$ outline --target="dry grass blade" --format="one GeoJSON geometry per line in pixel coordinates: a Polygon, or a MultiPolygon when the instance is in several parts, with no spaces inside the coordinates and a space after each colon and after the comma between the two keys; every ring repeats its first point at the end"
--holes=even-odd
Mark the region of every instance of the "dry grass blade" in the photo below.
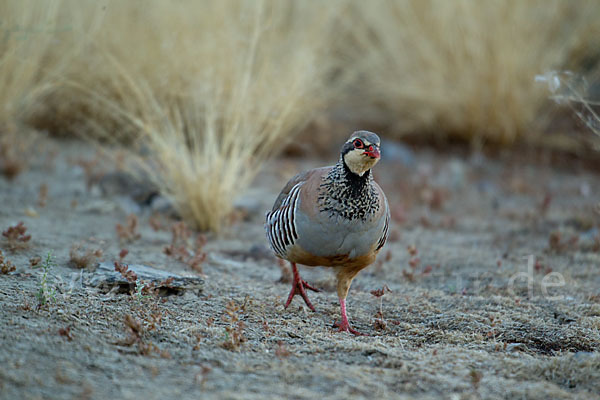
{"type": "MultiPolygon", "coordinates": [[[[546,82],[552,95],[551,98],[559,105],[568,105],[572,111],[586,127],[590,131],[596,136],[594,141],[593,139],[587,141],[598,150],[600,149],[600,102],[594,101],[588,97],[591,91],[588,81],[585,76],[576,74],[571,71],[550,71],[545,74],[536,76],[536,81],[541,82],[546,82]]],[[[598,67],[597,76],[590,74],[591,78],[595,81],[600,80],[600,67],[598,67]]]]}

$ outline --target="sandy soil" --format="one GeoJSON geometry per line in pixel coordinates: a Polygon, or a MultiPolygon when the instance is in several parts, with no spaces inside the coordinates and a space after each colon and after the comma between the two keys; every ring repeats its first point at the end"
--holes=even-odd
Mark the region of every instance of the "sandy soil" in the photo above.
{"type": "Polygon", "coordinates": [[[97,162],[94,149],[82,143],[45,141],[38,144],[30,168],[12,182],[0,177],[0,228],[4,230],[22,220],[33,238],[22,247],[10,251],[8,239],[0,239],[0,248],[17,269],[0,277],[0,399],[137,398],[315,399],[320,398],[596,398],[600,392],[600,212],[600,176],[574,161],[558,161],[526,154],[488,158],[482,155],[440,154],[427,150],[411,151],[394,144],[384,144],[384,161],[376,167],[376,176],[387,193],[393,210],[392,234],[377,263],[362,272],[354,282],[348,299],[350,320],[356,328],[369,336],[357,337],[337,332],[331,327],[339,312],[331,270],[302,268],[303,278],[324,291],[309,294],[318,311],[313,314],[297,297],[287,311],[282,307],[290,288],[278,264],[268,251],[262,225],[263,216],[287,179],[302,169],[329,164],[332,160],[283,159],[272,162],[238,203],[238,221],[219,237],[207,235],[202,273],[163,253],[172,238],[163,200],[134,195],[141,187],[116,188],[102,179],[111,169],[97,162]],[[70,248],[79,242],[82,251],[102,249],[101,261],[114,263],[123,247],[130,251],[123,261],[192,276],[204,276],[203,290],[163,297],[135,292],[130,294],[93,287],[95,258],[83,270],[70,263],[70,248]],[[29,265],[33,257],[45,259],[50,251],[55,264],[49,268],[46,291],[57,290],[46,305],[38,306],[43,270],[29,265]],[[138,215],[138,238],[124,244],[114,228],[133,212],[138,215]],[[40,187],[45,184],[48,190],[45,206],[40,204],[40,187]],[[370,293],[386,285],[391,290],[379,298],[370,293]]]}

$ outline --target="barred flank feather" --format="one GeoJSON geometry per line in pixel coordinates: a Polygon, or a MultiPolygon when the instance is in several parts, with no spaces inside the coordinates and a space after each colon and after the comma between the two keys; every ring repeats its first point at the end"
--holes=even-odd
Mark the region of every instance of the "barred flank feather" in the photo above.
{"type": "Polygon", "coordinates": [[[388,237],[389,224],[390,216],[389,210],[386,215],[383,231],[381,238],[379,239],[377,247],[375,251],[379,251],[383,246],[386,242],[388,237]]]}
{"type": "Polygon", "coordinates": [[[284,258],[289,248],[294,245],[298,238],[296,229],[295,214],[302,182],[295,185],[290,191],[288,195],[283,201],[281,205],[277,210],[267,213],[265,228],[268,240],[273,250],[279,257],[284,258]]]}

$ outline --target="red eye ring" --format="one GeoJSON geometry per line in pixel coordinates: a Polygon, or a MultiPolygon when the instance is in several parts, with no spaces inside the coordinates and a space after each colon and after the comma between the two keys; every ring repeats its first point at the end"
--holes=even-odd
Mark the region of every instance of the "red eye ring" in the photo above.
{"type": "Polygon", "coordinates": [[[360,149],[364,148],[364,143],[359,139],[355,139],[353,142],[354,147],[358,149],[360,149]]]}

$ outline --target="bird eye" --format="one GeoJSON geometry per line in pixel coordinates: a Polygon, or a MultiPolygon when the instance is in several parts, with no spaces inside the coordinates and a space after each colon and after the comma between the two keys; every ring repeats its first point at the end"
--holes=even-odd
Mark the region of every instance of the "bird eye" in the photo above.
{"type": "Polygon", "coordinates": [[[353,142],[354,147],[360,149],[364,147],[364,146],[363,142],[359,139],[355,139],[353,142]]]}

